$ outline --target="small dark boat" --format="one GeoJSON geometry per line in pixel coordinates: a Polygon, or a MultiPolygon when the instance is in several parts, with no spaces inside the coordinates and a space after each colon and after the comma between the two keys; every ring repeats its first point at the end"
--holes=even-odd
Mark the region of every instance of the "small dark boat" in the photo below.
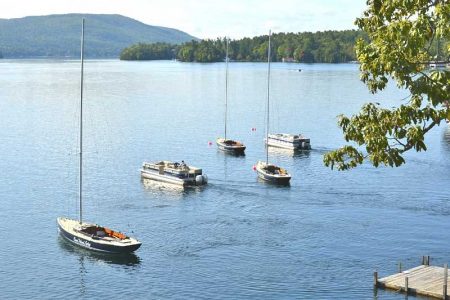
{"type": "Polygon", "coordinates": [[[285,169],[272,164],[269,164],[265,162],[259,161],[256,167],[256,169],[259,178],[267,182],[268,182],[281,185],[285,185],[289,184],[291,177],[291,175],[285,169]]]}
{"type": "Polygon", "coordinates": [[[241,143],[241,142],[228,139],[226,140],[223,138],[219,138],[215,141],[219,149],[225,152],[233,153],[234,154],[244,154],[246,147],[246,146],[241,143]]]}
{"type": "Polygon", "coordinates": [[[244,144],[241,142],[230,139],[227,138],[227,130],[228,96],[228,60],[229,62],[228,54],[229,44],[229,40],[227,37],[226,50],[226,60],[225,93],[225,104],[224,127],[224,138],[218,138],[216,141],[219,150],[229,153],[240,155],[244,154],[246,148],[244,144]]]}
{"type": "Polygon", "coordinates": [[[82,181],[83,175],[82,169],[83,139],[83,74],[84,26],[84,17],[82,20],[81,47],[81,79],[80,116],[80,135],[79,146],[80,150],[79,155],[79,172],[80,176],[79,185],[79,220],[62,217],[57,218],[58,229],[62,237],[74,244],[90,250],[111,253],[129,253],[135,251],[141,246],[141,242],[133,238],[127,236],[122,233],[91,223],[83,222],[82,215],[83,201],[82,203],[83,189],[82,181]]]}

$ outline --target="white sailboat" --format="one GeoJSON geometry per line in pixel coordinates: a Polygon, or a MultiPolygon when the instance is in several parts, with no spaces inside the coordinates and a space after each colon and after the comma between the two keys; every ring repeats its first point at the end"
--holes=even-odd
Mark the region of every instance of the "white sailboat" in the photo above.
{"type": "MultiPolygon", "coordinates": [[[[280,167],[274,164],[269,163],[269,157],[268,146],[266,146],[266,161],[258,161],[256,168],[257,173],[259,178],[267,182],[278,184],[288,184],[291,178],[291,176],[286,169],[280,167]]],[[[270,108],[270,73],[271,51],[271,33],[269,30],[268,55],[268,64],[267,87],[267,91],[266,128],[266,141],[268,140],[270,108]]]]}
{"type": "Polygon", "coordinates": [[[62,237],[72,243],[87,249],[101,252],[114,253],[130,253],[136,250],[141,246],[141,242],[120,232],[92,223],[85,222],[82,218],[83,205],[82,198],[83,192],[82,177],[83,131],[83,82],[84,60],[83,56],[84,48],[84,17],[82,20],[81,45],[81,84],[80,88],[81,92],[80,103],[80,135],[79,170],[80,174],[79,189],[79,220],[62,217],[57,218],[58,229],[62,237]]]}
{"type": "Polygon", "coordinates": [[[236,154],[244,154],[246,147],[242,142],[233,140],[227,138],[227,126],[228,104],[228,73],[229,51],[229,40],[227,37],[226,42],[226,65],[225,100],[225,107],[224,124],[225,122],[224,129],[224,137],[216,139],[216,143],[219,149],[225,152],[236,154]]]}

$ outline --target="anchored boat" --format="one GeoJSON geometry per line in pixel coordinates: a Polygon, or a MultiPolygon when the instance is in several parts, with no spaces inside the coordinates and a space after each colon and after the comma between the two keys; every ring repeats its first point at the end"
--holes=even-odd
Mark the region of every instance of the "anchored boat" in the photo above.
{"type": "Polygon", "coordinates": [[[287,171],[287,170],[276,165],[267,163],[268,162],[259,161],[256,166],[256,170],[260,179],[273,183],[281,185],[285,185],[289,184],[291,177],[291,176],[287,171]]]}
{"type": "Polygon", "coordinates": [[[276,133],[278,134],[268,134],[266,141],[266,145],[276,147],[287,149],[294,150],[311,150],[310,139],[301,134],[295,135],[297,134],[276,133]]]}
{"type": "Polygon", "coordinates": [[[81,48],[81,82],[80,113],[80,141],[79,164],[80,179],[79,184],[79,220],[70,219],[65,217],[61,217],[57,218],[58,229],[62,237],[72,243],[87,249],[101,252],[114,253],[130,253],[136,250],[141,246],[141,242],[135,239],[117,231],[91,223],[83,222],[82,217],[82,203],[83,189],[82,180],[83,176],[82,167],[83,141],[83,66],[84,61],[83,57],[84,47],[84,17],[82,21],[81,48]]]}
{"type": "Polygon", "coordinates": [[[195,186],[207,184],[208,180],[207,176],[203,174],[202,169],[187,165],[183,160],[181,163],[168,161],[160,161],[155,163],[144,162],[141,169],[141,176],[144,178],[163,182],[173,184],[184,186],[195,186]]]}
{"type": "Polygon", "coordinates": [[[141,243],[135,239],[117,231],[91,223],[70,219],[62,217],[57,218],[59,232],[68,241],[84,248],[97,251],[111,253],[131,253],[138,249],[141,245],[141,243]]]}
{"type": "Polygon", "coordinates": [[[227,139],[227,122],[228,100],[228,65],[229,59],[228,54],[229,44],[229,40],[227,37],[226,42],[226,69],[225,92],[225,109],[224,124],[225,122],[224,129],[224,138],[218,138],[216,141],[217,147],[218,145],[219,150],[230,153],[237,154],[244,154],[246,147],[242,142],[236,141],[231,139],[227,139]]]}
{"type": "Polygon", "coordinates": [[[246,147],[245,145],[241,143],[241,142],[223,138],[218,138],[216,141],[217,145],[219,149],[225,152],[229,152],[235,154],[244,154],[246,147]]]}
{"type": "MultiPolygon", "coordinates": [[[[286,169],[280,167],[273,164],[270,164],[268,160],[269,156],[268,147],[266,147],[266,162],[260,161],[256,164],[256,169],[259,178],[267,182],[276,184],[285,185],[289,184],[291,176],[286,169]]],[[[270,90],[270,72],[271,42],[271,33],[269,30],[268,55],[268,64],[267,87],[267,91],[266,124],[266,141],[269,141],[269,126],[270,90]]]]}

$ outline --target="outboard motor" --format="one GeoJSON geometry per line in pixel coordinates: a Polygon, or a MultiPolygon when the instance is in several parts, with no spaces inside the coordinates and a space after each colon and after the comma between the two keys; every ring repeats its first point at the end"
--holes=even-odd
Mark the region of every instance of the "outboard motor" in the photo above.
{"type": "Polygon", "coordinates": [[[208,177],[205,175],[197,175],[195,179],[197,185],[200,185],[207,184],[208,180],[208,177]]]}

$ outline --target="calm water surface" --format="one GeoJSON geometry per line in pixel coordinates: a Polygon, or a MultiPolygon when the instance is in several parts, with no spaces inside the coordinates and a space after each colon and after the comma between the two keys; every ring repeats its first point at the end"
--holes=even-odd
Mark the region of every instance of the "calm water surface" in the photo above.
{"type": "Polygon", "coordinates": [[[244,141],[248,148],[245,157],[226,156],[207,144],[223,134],[224,65],[153,62],[87,61],[85,68],[85,218],[132,234],[144,243],[135,256],[120,258],[89,253],[67,244],[57,236],[56,217],[64,215],[77,217],[79,64],[75,61],[4,61],[0,62],[0,218],[2,222],[0,259],[1,298],[134,299],[331,299],[404,299],[402,295],[381,290],[376,297],[372,288],[372,273],[376,268],[382,276],[395,271],[399,260],[408,268],[418,264],[422,255],[431,255],[433,264],[443,264],[450,259],[450,129],[445,125],[433,130],[427,138],[428,152],[408,154],[406,166],[397,169],[362,166],[350,172],[331,171],[323,166],[322,157],[325,152],[343,144],[342,134],[336,124],[336,115],[355,113],[364,102],[377,101],[388,107],[401,104],[407,94],[392,87],[378,95],[370,95],[358,78],[357,65],[312,65],[274,64],[272,75],[272,127],[274,131],[302,132],[311,137],[313,150],[294,156],[284,152],[271,152],[270,159],[288,169],[293,175],[290,187],[275,187],[258,182],[252,166],[265,155],[263,146],[266,81],[266,64],[232,63],[230,67],[229,136],[244,141]],[[143,160],[182,160],[202,168],[211,180],[206,188],[183,191],[140,181],[139,168],[143,160]]]}

